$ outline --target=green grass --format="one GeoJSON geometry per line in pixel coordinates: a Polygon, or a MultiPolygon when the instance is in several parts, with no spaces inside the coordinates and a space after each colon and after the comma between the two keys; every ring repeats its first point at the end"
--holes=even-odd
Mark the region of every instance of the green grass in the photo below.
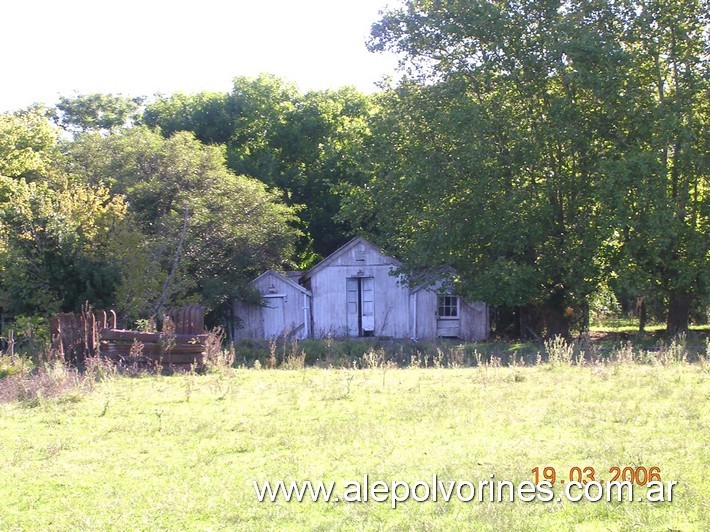
{"type": "Polygon", "coordinates": [[[0,530],[11,530],[194,530],[314,529],[319,530],[444,530],[467,529],[508,530],[621,530],[643,528],[659,530],[709,530],[710,409],[708,403],[708,367],[706,361],[698,364],[608,364],[589,366],[482,367],[453,369],[393,368],[387,365],[368,369],[228,370],[201,375],[110,377],[91,389],[79,389],[52,399],[0,403],[0,530]],[[253,480],[335,480],[341,487],[346,480],[416,481],[432,479],[481,481],[491,477],[518,482],[531,479],[535,467],[553,466],[563,477],[571,467],[593,466],[606,481],[610,466],[659,467],[664,481],[677,481],[673,503],[540,502],[528,503],[405,502],[394,511],[387,503],[256,502],[253,480]]]}
{"type": "MultiPolygon", "coordinates": [[[[601,323],[595,323],[590,326],[590,332],[617,333],[622,333],[633,334],[638,333],[639,323],[638,319],[622,318],[610,318],[601,323]]],[[[662,323],[648,323],[644,329],[646,333],[663,333],[666,329],[666,325],[662,323]]],[[[693,333],[705,333],[710,332],[710,324],[702,324],[700,325],[689,325],[689,332],[693,333]]]]}

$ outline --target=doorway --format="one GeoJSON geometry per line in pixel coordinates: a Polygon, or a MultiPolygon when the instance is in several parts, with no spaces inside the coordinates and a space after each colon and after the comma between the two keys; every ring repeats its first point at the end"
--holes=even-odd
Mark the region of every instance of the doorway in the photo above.
{"type": "Polygon", "coordinates": [[[283,335],[286,326],[285,313],[285,309],[286,295],[268,295],[264,296],[265,304],[263,308],[263,320],[264,338],[271,338],[283,335]]]}
{"type": "Polygon", "coordinates": [[[347,278],[346,282],[347,298],[347,318],[348,336],[355,337],[374,336],[375,325],[374,320],[374,278],[370,277],[360,277],[356,278],[347,278]]]}

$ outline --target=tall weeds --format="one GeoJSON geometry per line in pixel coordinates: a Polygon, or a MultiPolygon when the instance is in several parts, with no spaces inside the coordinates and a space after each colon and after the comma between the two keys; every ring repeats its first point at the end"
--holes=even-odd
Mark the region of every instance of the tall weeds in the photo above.
{"type": "Polygon", "coordinates": [[[52,361],[43,363],[29,371],[18,372],[0,379],[0,402],[19,402],[26,406],[31,407],[39,406],[44,400],[63,396],[75,391],[80,392],[86,378],[75,369],[68,367],[61,361],[52,361]]]}
{"type": "Polygon", "coordinates": [[[574,357],[575,348],[574,345],[561,336],[558,335],[549,339],[544,342],[545,350],[547,354],[549,363],[553,366],[558,366],[571,365],[574,357]]]}
{"type": "Polygon", "coordinates": [[[233,344],[231,344],[227,350],[223,349],[223,345],[225,337],[225,330],[221,327],[215,327],[208,332],[205,344],[204,357],[204,363],[205,367],[208,372],[223,372],[233,367],[236,357],[233,344]]]}

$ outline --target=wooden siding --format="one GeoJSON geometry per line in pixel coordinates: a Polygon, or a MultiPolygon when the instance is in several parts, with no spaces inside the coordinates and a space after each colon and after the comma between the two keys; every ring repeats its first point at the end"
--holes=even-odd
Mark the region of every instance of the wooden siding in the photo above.
{"type": "MultiPolygon", "coordinates": [[[[438,293],[436,286],[429,289],[422,289],[413,291],[410,297],[411,324],[417,323],[412,328],[411,336],[417,339],[431,339],[437,337],[437,323],[438,293]]],[[[484,302],[467,303],[463,298],[459,298],[459,329],[458,336],[462,339],[471,341],[487,339],[489,334],[488,307],[484,302]]]]}
{"type": "Polygon", "coordinates": [[[242,322],[242,326],[235,331],[234,339],[264,339],[285,335],[302,339],[310,336],[310,295],[304,288],[285,278],[276,272],[269,270],[250,283],[264,296],[264,306],[248,305],[240,301],[235,302],[234,306],[235,314],[242,322]]]}
{"type": "Polygon", "coordinates": [[[363,331],[372,330],[372,335],[405,338],[409,333],[408,314],[407,310],[409,294],[408,287],[398,285],[398,278],[389,274],[398,265],[397,261],[381,253],[376,247],[361,239],[357,239],[326,259],[324,267],[319,265],[306,275],[308,285],[313,295],[312,310],[314,336],[320,338],[331,336],[337,337],[354,336],[359,332],[352,322],[348,322],[348,307],[352,313],[356,311],[356,284],[354,280],[361,279],[362,295],[363,331]]]}
{"type": "Polygon", "coordinates": [[[488,305],[484,302],[476,301],[469,304],[461,300],[461,324],[462,338],[469,341],[482,340],[487,340],[489,336],[489,318],[488,305]]]}
{"type": "Polygon", "coordinates": [[[265,338],[263,324],[261,316],[261,307],[254,305],[248,305],[242,301],[236,300],[234,303],[234,315],[239,318],[240,322],[233,332],[233,337],[235,341],[246,339],[261,339],[265,338]]]}
{"type": "Polygon", "coordinates": [[[436,338],[436,323],[437,296],[436,292],[428,290],[418,290],[412,294],[415,304],[416,327],[412,333],[415,339],[427,339],[436,338]]]}
{"type": "Polygon", "coordinates": [[[265,298],[268,306],[264,307],[235,303],[235,314],[243,320],[243,328],[236,330],[235,338],[268,338],[282,331],[298,338],[315,337],[379,336],[397,338],[433,339],[440,335],[455,335],[466,340],[488,339],[488,308],[485,303],[476,302],[469,304],[460,298],[456,316],[446,322],[437,319],[438,294],[445,291],[441,282],[426,288],[411,289],[397,277],[390,274],[402,263],[382,253],[379,248],[358,236],[340,248],[299,278],[297,271],[287,278],[270,269],[252,282],[265,298]]]}

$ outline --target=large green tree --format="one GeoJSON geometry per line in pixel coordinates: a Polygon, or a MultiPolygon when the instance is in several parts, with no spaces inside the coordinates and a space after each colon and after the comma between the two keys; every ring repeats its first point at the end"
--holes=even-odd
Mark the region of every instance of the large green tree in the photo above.
{"type": "Polygon", "coordinates": [[[365,181],[361,147],[368,134],[368,121],[371,110],[371,99],[351,88],[331,91],[300,93],[294,85],[272,75],[263,74],[255,78],[236,77],[231,93],[178,94],[161,98],[147,107],[143,118],[148,126],[159,128],[167,138],[177,131],[192,131],[201,142],[226,146],[228,165],[235,173],[248,175],[282,191],[284,201],[290,205],[301,205],[299,227],[304,234],[299,243],[299,264],[306,268],[320,257],[331,252],[346,240],[350,229],[346,223],[335,219],[340,206],[339,187],[344,183],[361,183],[365,181]]]}
{"type": "Polygon", "coordinates": [[[239,103],[228,93],[206,92],[191,94],[178,93],[167,96],[162,96],[147,106],[143,114],[143,122],[152,128],[158,128],[164,136],[169,137],[180,131],[192,131],[198,140],[208,144],[226,144],[231,138],[234,132],[234,123],[240,113],[239,103]]]}
{"type": "MultiPolygon", "coordinates": [[[[495,305],[525,307],[532,326],[551,334],[568,332],[571,318],[583,316],[588,296],[614,276],[629,273],[619,264],[631,240],[618,204],[625,199],[637,220],[641,211],[626,192],[638,181],[656,179],[643,162],[649,151],[639,147],[639,133],[649,128],[661,132],[673,111],[658,108],[635,76],[640,64],[635,42],[642,28],[635,24],[644,6],[635,2],[485,1],[411,0],[389,11],[373,26],[371,46],[373,50],[393,50],[403,56],[409,77],[384,97],[373,148],[374,178],[367,186],[353,191],[342,214],[391,242],[414,270],[428,265],[451,264],[459,273],[459,289],[468,296],[483,298],[495,305]],[[643,101],[653,109],[641,124],[636,102],[643,101]]],[[[700,204],[705,201],[702,166],[695,163],[686,174],[700,204]]],[[[698,285],[700,256],[674,261],[698,285]]],[[[696,229],[684,233],[706,257],[707,248],[696,229]]],[[[640,267],[648,278],[658,276],[658,259],[640,267]]],[[[669,211],[702,224],[699,216],[687,216],[678,203],[669,211]]],[[[681,271],[671,273],[675,281],[685,277],[681,271]]],[[[689,35],[697,45],[700,34],[689,35]]],[[[658,281],[670,288],[673,280],[658,281]]],[[[703,63],[696,53],[692,61],[703,63]]]]}
{"type": "Polygon", "coordinates": [[[625,113],[618,119],[621,141],[621,167],[624,175],[615,204],[622,242],[620,275],[615,281],[622,289],[643,297],[649,294],[661,294],[667,303],[667,330],[672,333],[687,329],[692,306],[707,306],[710,287],[710,202],[708,187],[710,170],[710,134],[708,130],[710,85],[708,28],[710,5],[707,1],[690,0],[682,2],[652,0],[627,4],[623,43],[633,65],[628,74],[625,113]]]}
{"type": "Polygon", "coordinates": [[[112,307],[121,279],[121,268],[109,258],[113,257],[114,238],[125,217],[125,205],[121,198],[110,195],[106,189],[68,180],[29,183],[23,179],[0,177],[0,306],[12,315],[49,315],[58,311],[78,311],[87,302],[99,308],[112,307]]]}
{"type": "MultiPolygon", "coordinates": [[[[266,138],[254,134],[246,139],[236,135],[230,144],[229,153],[233,162],[238,153],[239,164],[246,164],[245,169],[263,181],[284,191],[289,202],[304,205],[300,216],[313,246],[303,246],[304,251],[312,249],[311,261],[316,260],[335,250],[349,238],[350,226],[336,217],[340,207],[340,189],[343,185],[362,184],[366,181],[365,164],[362,147],[369,135],[369,120],[372,107],[370,98],[348,87],[336,91],[310,92],[292,101],[292,106],[286,106],[280,118],[271,120],[266,138]]],[[[260,128],[258,120],[245,129],[253,132],[260,128]]],[[[308,258],[304,257],[304,266],[309,266],[308,258]]]]}
{"type": "Polygon", "coordinates": [[[0,175],[8,177],[22,177],[31,180],[50,174],[57,154],[58,130],[47,118],[48,111],[41,107],[33,107],[18,112],[0,114],[0,175]]]}
{"type": "Polygon", "coordinates": [[[56,106],[54,116],[55,122],[67,131],[76,134],[88,131],[97,131],[108,132],[119,128],[132,126],[140,117],[140,111],[144,98],[140,97],[130,97],[119,95],[95,93],[91,94],[78,94],[70,97],[62,96],[56,106]]]}
{"type": "Polygon", "coordinates": [[[264,269],[288,266],[297,232],[293,228],[296,210],[281,203],[279,190],[268,191],[263,183],[233,173],[226,168],[223,148],[201,144],[191,133],[181,132],[167,138],[147,128],[137,127],[110,135],[85,134],[65,146],[70,171],[79,175],[88,183],[106,183],[112,192],[126,198],[129,214],[144,238],[136,252],[151,258],[142,264],[148,271],[135,273],[126,283],[137,283],[137,288],[124,294],[141,298],[142,308],[134,308],[140,302],[134,299],[132,306],[136,311],[161,313],[165,307],[193,302],[205,303],[218,317],[229,316],[229,304],[232,298],[245,295],[248,281],[264,269]]]}
{"type": "Polygon", "coordinates": [[[87,301],[98,306],[114,305],[116,292],[121,281],[121,267],[111,259],[116,246],[116,236],[124,233],[126,208],[122,198],[110,195],[104,186],[86,184],[61,171],[61,158],[58,146],[59,131],[48,119],[46,110],[37,107],[16,113],[0,115],[0,308],[11,315],[26,314],[47,315],[57,311],[79,310],[87,301]]]}

